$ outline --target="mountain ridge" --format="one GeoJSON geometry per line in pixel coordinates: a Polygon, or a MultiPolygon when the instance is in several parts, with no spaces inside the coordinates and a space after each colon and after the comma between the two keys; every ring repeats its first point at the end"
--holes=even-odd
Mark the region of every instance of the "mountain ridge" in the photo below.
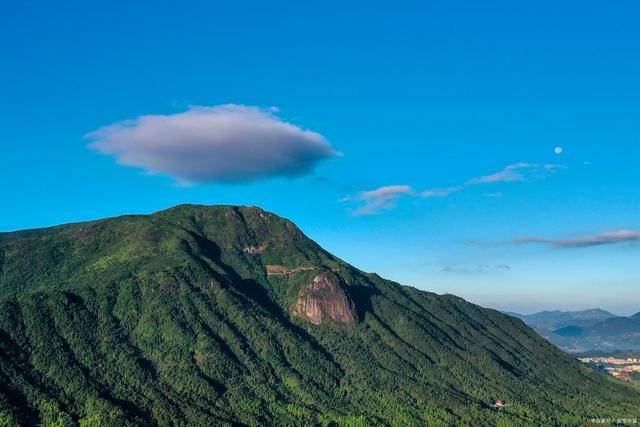
{"type": "Polygon", "coordinates": [[[578,311],[546,311],[525,315],[514,314],[549,340],[560,347],[573,352],[582,352],[591,350],[610,351],[640,348],[640,318],[618,316],[601,309],[590,309],[578,311]]]}
{"type": "Polygon", "coordinates": [[[536,424],[582,424],[590,417],[636,415],[639,390],[592,371],[538,336],[519,319],[473,305],[454,295],[439,295],[406,286],[361,271],[322,249],[290,221],[256,207],[182,205],[149,215],[132,215],[36,230],[0,234],[0,421],[28,425],[35,423],[69,425],[97,422],[122,425],[301,424],[344,425],[395,424],[419,425],[536,424]],[[492,407],[498,398],[509,405],[499,411],[492,407]]]}
{"type": "Polygon", "coordinates": [[[583,326],[590,325],[609,318],[619,317],[609,312],[598,308],[590,309],[572,311],[550,310],[542,311],[525,315],[516,313],[510,313],[522,319],[528,324],[533,326],[540,330],[551,331],[559,329],[566,326],[583,326]]]}

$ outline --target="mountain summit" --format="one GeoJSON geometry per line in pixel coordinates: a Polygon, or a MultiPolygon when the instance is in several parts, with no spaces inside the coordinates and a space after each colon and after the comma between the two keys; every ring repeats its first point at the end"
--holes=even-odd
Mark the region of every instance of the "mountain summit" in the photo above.
{"type": "Polygon", "coordinates": [[[519,319],[477,306],[451,295],[440,295],[401,285],[358,270],[327,252],[303,234],[292,222],[254,207],[183,205],[150,215],[136,215],[49,228],[0,234],[0,424],[95,425],[210,425],[214,424],[279,425],[344,425],[399,424],[403,425],[584,424],[590,418],[639,416],[640,391],[589,369],[540,337],[519,319]]]}

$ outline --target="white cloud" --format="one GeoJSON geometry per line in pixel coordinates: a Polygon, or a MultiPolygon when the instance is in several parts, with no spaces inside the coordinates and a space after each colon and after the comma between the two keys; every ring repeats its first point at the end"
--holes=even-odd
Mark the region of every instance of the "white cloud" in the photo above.
{"type": "MultiPolygon", "coordinates": [[[[360,202],[361,206],[352,212],[356,215],[369,215],[378,213],[383,210],[393,209],[396,205],[397,199],[403,196],[420,196],[426,198],[446,197],[452,194],[473,186],[499,183],[504,182],[525,181],[536,178],[541,178],[555,172],[565,166],[553,164],[536,164],[521,162],[508,165],[500,171],[481,177],[471,179],[460,185],[433,188],[417,193],[408,185],[394,185],[381,187],[375,190],[362,192],[355,196],[347,196],[337,200],[342,203],[353,202],[360,202]]],[[[484,193],[486,197],[501,197],[503,193],[497,192],[484,193]]]]}
{"type": "Polygon", "coordinates": [[[312,172],[318,162],[339,155],[319,133],[302,129],[276,117],[277,109],[264,110],[256,107],[229,104],[211,107],[191,107],[186,112],[169,115],[148,115],[106,126],[86,135],[91,142],[89,146],[103,154],[113,156],[120,164],[143,168],[149,172],[171,176],[182,183],[217,182],[245,182],[280,176],[293,177],[312,172]]]}
{"type": "Polygon", "coordinates": [[[524,179],[522,174],[515,172],[512,170],[504,170],[489,175],[473,179],[467,182],[466,186],[474,185],[487,184],[501,182],[507,182],[520,181],[524,179]]]}
{"type": "Polygon", "coordinates": [[[445,197],[455,192],[462,190],[464,188],[461,186],[451,186],[453,187],[438,188],[434,188],[424,191],[420,193],[421,196],[429,198],[434,197],[445,197]]]}
{"type": "Polygon", "coordinates": [[[620,230],[618,231],[601,233],[601,234],[564,239],[552,239],[528,236],[529,237],[522,237],[511,240],[505,243],[512,244],[546,244],[554,247],[563,248],[572,248],[596,246],[640,241],[640,231],[630,230],[620,230]]]}
{"type": "Polygon", "coordinates": [[[382,210],[387,210],[396,207],[397,199],[406,195],[413,195],[414,193],[411,187],[407,185],[392,185],[390,186],[386,186],[373,190],[359,193],[356,199],[363,204],[352,213],[357,216],[377,214],[382,210]]]}
{"type": "Polygon", "coordinates": [[[453,186],[442,188],[434,188],[426,190],[420,193],[424,197],[444,197],[472,186],[508,182],[524,181],[536,177],[542,177],[565,167],[554,164],[535,164],[521,162],[509,165],[501,170],[491,174],[471,179],[461,185],[453,186]]]}
{"type": "Polygon", "coordinates": [[[442,267],[441,271],[448,273],[459,273],[464,274],[483,273],[488,272],[492,270],[509,270],[511,269],[510,265],[503,264],[497,265],[478,264],[474,266],[460,266],[446,265],[442,267]]]}

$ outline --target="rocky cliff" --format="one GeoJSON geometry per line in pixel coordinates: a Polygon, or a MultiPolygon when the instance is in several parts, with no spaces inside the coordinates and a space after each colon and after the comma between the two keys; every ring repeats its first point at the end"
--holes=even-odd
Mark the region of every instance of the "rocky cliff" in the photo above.
{"type": "Polygon", "coordinates": [[[336,322],[348,324],[356,324],[357,318],[354,303],[348,294],[340,278],[336,275],[330,272],[325,272],[314,277],[312,283],[306,286],[301,289],[293,310],[293,314],[306,319],[315,324],[319,324],[328,319],[331,319],[336,322]]]}

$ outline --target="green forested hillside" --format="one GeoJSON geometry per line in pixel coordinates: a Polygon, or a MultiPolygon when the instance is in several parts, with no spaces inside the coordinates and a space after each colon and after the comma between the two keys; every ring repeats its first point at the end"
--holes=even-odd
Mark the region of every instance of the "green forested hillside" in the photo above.
{"type": "Polygon", "coordinates": [[[256,208],[215,206],[181,206],[147,216],[130,216],[39,230],[0,234],[0,425],[214,425],[218,424],[289,425],[579,425],[593,417],[640,418],[640,390],[590,370],[542,339],[519,319],[482,308],[451,295],[437,295],[401,285],[361,271],[332,256],[300,232],[291,222],[256,208]],[[500,398],[508,405],[500,411],[491,406],[500,398]]]}

